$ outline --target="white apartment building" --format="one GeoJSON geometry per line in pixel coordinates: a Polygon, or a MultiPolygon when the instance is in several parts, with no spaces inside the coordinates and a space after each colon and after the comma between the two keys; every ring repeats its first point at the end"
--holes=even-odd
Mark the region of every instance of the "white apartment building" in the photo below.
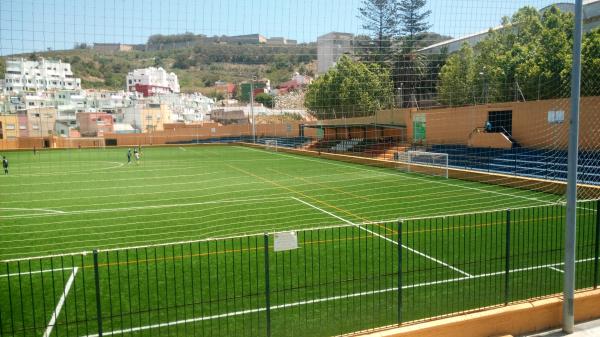
{"type": "Polygon", "coordinates": [[[43,58],[39,61],[33,61],[22,59],[16,60],[7,60],[6,65],[6,70],[3,87],[3,91],[18,93],[22,91],[62,90],[77,90],[81,88],[81,80],[74,77],[70,63],[64,63],[60,60],[47,60],[43,58]]]}
{"type": "Polygon", "coordinates": [[[157,68],[153,67],[142,69],[137,69],[128,73],[126,80],[127,86],[127,90],[132,92],[136,91],[142,93],[146,97],[153,96],[157,94],[174,93],[180,93],[180,87],[177,75],[173,73],[168,73],[161,67],[157,68]]]}
{"type": "Polygon", "coordinates": [[[317,56],[318,64],[317,73],[322,74],[328,71],[331,67],[335,66],[336,63],[344,54],[353,55],[353,43],[354,35],[349,33],[332,32],[319,37],[317,38],[317,56]]]}

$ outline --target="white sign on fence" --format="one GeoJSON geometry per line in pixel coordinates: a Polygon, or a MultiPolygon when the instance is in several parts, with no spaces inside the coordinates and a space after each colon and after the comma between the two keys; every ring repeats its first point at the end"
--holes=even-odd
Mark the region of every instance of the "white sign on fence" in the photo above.
{"type": "Polygon", "coordinates": [[[565,112],[561,110],[557,110],[559,111],[549,111],[548,114],[548,123],[553,124],[559,124],[564,122],[565,116],[565,112]]]}
{"type": "Polygon", "coordinates": [[[283,232],[274,234],[274,252],[293,250],[298,248],[298,242],[296,232],[283,232]]]}

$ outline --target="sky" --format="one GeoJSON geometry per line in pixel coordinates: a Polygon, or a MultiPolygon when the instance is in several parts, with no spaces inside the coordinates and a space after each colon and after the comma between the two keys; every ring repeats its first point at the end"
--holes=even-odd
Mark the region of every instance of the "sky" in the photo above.
{"type": "MultiPolygon", "coordinates": [[[[216,35],[233,35],[259,33],[267,37],[284,37],[302,42],[315,42],[318,36],[334,31],[358,34],[365,33],[358,15],[362,0],[141,0],[0,0],[0,56],[33,51],[70,49],[77,43],[125,43],[136,44],[145,43],[149,36],[155,34],[175,34],[189,32],[211,36],[216,35]]],[[[426,7],[432,11],[429,22],[432,26],[431,31],[454,37],[482,31],[499,24],[502,16],[509,16],[522,6],[528,5],[541,8],[558,0],[428,0],[426,7]]]]}

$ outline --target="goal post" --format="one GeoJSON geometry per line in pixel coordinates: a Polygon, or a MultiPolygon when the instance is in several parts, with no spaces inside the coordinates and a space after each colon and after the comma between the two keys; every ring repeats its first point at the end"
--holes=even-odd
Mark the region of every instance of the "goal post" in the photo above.
{"type": "Polygon", "coordinates": [[[278,143],[276,139],[266,139],[265,142],[265,149],[268,151],[272,151],[277,152],[278,148],[278,143]]]}
{"type": "Polygon", "coordinates": [[[448,178],[448,154],[444,153],[440,153],[420,151],[407,151],[405,152],[399,152],[395,154],[394,158],[396,162],[396,168],[406,172],[412,172],[448,178]]]}

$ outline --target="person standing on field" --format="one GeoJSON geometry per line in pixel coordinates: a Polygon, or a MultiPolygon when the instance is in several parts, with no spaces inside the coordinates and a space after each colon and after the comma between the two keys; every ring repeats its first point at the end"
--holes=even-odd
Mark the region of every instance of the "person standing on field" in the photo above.
{"type": "Polygon", "coordinates": [[[4,169],[4,174],[7,175],[8,175],[8,168],[9,164],[8,159],[4,156],[3,155],[2,165],[4,169]]]}
{"type": "Polygon", "coordinates": [[[128,148],[127,155],[127,160],[129,165],[131,162],[131,158],[132,154],[131,152],[131,148],[128,148]]]}

